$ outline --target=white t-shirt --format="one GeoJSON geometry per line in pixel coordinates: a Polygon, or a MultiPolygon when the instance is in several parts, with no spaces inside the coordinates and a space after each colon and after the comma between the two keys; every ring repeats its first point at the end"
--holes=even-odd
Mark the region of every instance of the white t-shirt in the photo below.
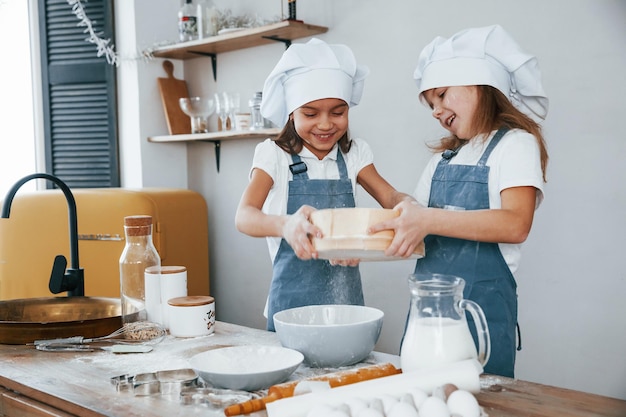
{"type": "MultiPolygon", "coordinates": [[[[513,129],[505,134],[488,158],[486,165],[490,167],[488,184],[490,208],[495,209],[501,208],[501,191],[508,188],[520,186],[532,186],[537,189],[535,209],[537,209],[543,200],[544,185],[541,167],[539,146],[535,137],[526,131],[518,129],[513,129]]],[[[476,165],[493,137],[495,130],[487,141],[472,140],[460,149],[457,155],[450,160],[449,164],[476,165]]],[[[414,196],[421,205],[428,206],[432,177],[441,158],[441,153],[436,153],[430,160],[423,172],[418,183],[414,196]]],[[[506,262],[512,273],[516,272],[521,256],[521,244],[510,244],[500,243],[499,247],[506,262]]]]}
{"type": "MultiPolygon", "coordinates": [[[[293,177],[288,167],[293,163],[291,156],[276,145],[272,139],[267,139],[256,146],[255,153],[253,159],[252,169],[258,168],[266,172],[273,180],[273,184],[262,209],[264,213],[274,215],[285,215],[287,210],[288,186],[289,182],[293,177]]],[[[310,179],[339,179],[339,173],[336,161],[337,157],[338,146],[336,146],[320,161],[311,151],[304,147],[299,155],[307,166],[307,174],[310,179]]],[[[352,145],[349,152],[343,155],[349,177],[353,185],[353,191],[356,201],[356,179],[361,169],[373,163],[373,154],[369,145],[363,139],[352,139],[352,145]]],[[[268,237],[267,239],[270,255],[273,263],[279,247],[281,238],[275,237],[268,237]]]]}

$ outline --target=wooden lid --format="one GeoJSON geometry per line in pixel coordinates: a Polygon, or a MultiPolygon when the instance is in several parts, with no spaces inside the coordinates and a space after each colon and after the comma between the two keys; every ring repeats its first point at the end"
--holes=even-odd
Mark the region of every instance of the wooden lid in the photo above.
{"type": "Polygon", "coordinates": [[[187,268],[183,266],[162,266],[157,265],[153,266],[145,268],[145,273],[154,274],[172,274],[186,272],[187,268]]]}
{"type": "Polygon", "coordinates": [[[135,227],[144,226],[148,226],[152,225],[152,216],[146,215],[135,215],[133,216],[128,216],[124,218],[124,225],[126,226],[135,227]]]}
{"type": "Polygon", "coordinates": [[[210,304],[214,302],[214,298],[211,296],[186,296],[182,297],[179,297],[168,300],[168,304],[172,306],[188,307],[195,306],[205,305],[210,304]]]}
{"type": "Polygon", "coordinates": [[[136,215],[134,216],[128,216],[124,218],[124,225],[127,236],[146,236],[152,234],[152,217],[148,215],[136,215]]]}

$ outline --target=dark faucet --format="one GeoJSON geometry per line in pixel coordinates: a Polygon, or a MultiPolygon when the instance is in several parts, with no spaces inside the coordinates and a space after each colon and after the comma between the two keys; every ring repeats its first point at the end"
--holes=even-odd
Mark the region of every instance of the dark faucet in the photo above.
{"type": "Polygon", "coordinates": [[[69,214],[69,224],[70,252],[71,268],[66,269],[67,261],[63,255],[57,255],[54,261],[49,284],[50,291],[54,294],[67,291],[69,296],[84,296],[84,273],[83,269],[79,267],[78,244],[77,219],[77,211],[74,197],[68,186],[61,180],[53,175],[42,173],[36,173],[24,177],[14,184],[7,194],[3,204],[1,218],[9,218],[11,205],[14,197],[21,186],[25,183],[33,179],[39,178],[46,179],[55,183],[63,192],[67,201],[69,214]]]}

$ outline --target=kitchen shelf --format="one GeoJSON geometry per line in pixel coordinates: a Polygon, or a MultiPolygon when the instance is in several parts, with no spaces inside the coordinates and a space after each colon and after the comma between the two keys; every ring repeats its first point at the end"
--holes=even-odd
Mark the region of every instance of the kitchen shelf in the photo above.
{"type": "Polygon", "coordinates": [[[154,136],[148,137],[148,142],[161,143],[175,143],[201,141],[206,142],[212,142],[215,147],[216,166],[219,173],[220,165],[220,155],[221,141],[226,140],[253,139],[263,139],[276,136],[280,133],[281,129],[277,128],[268,128],[264,129],[240,131],[235,130],[231,131],[224,131],[196,134],[189,134],[154,136]]]}
{"type": "Polygon", "coordinates": [[[280,22],[259,27],[240,30],[197,40],[159,47],[152,51],[152,56],[166,58],[186,60],[206,56],[269,44],[278,41],[289,45],[292,40],[324,33],[328,31],[327,27],[312,25],[296,20],[285,20],[280,22]]]}
{"type": "Polygon", "coordinates": [[[248,130],[242,130],[222,131],[206,133],[170,135],[156,136],[152,136],[148,138],[148,141],[158,143],[187,142],[200,141],[205,141],[212,142],[224,140],[249,139],[259,139],[276,136],[280,132],[280,128],[264,128],[266,129],[248,130]]]}
{"type": "Polygon", "coordinates": [[[217,54],[232,51],[278,42],[283,42],[286,47],[290,46],[292,40],[327,32],[328,28],[304,23],[298,20],[285,20],[280,22],[255,28],[243,29],[202,39],[169,45],[157,48],[152,51],[152,55],[156,57],[186,60],[202,57],[210,57],[212,62],[213,79],[217,79],[217,54]]]}

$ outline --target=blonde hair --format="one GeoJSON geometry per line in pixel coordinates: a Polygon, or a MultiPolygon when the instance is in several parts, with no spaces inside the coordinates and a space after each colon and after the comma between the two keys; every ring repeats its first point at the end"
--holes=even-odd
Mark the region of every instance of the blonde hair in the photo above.
{"type": "MultiPolygon", "coordinates": [[[[488,134],[494,130],[504,127],[511,129],[516,128],[524,130],[531,134],[536,138],[540,151],[540,156],[543,179],[546,183],[546,175],[548,160],[549,159],[546,144],[539,124],[516,108],[503,93],[493,87],[485,85],[476,86],[478,90],[478,105],[479,109],[476,113],[475,119],[472,124],[473,130],[484,136],[484,140],[488,139],[488,134]]],[[[449,149],[454,150],[468,141],[461,139],[455,135],[451,135],[443,138],[437,143],[427,145],[435,152],[441,152],[449,149]]]]}

